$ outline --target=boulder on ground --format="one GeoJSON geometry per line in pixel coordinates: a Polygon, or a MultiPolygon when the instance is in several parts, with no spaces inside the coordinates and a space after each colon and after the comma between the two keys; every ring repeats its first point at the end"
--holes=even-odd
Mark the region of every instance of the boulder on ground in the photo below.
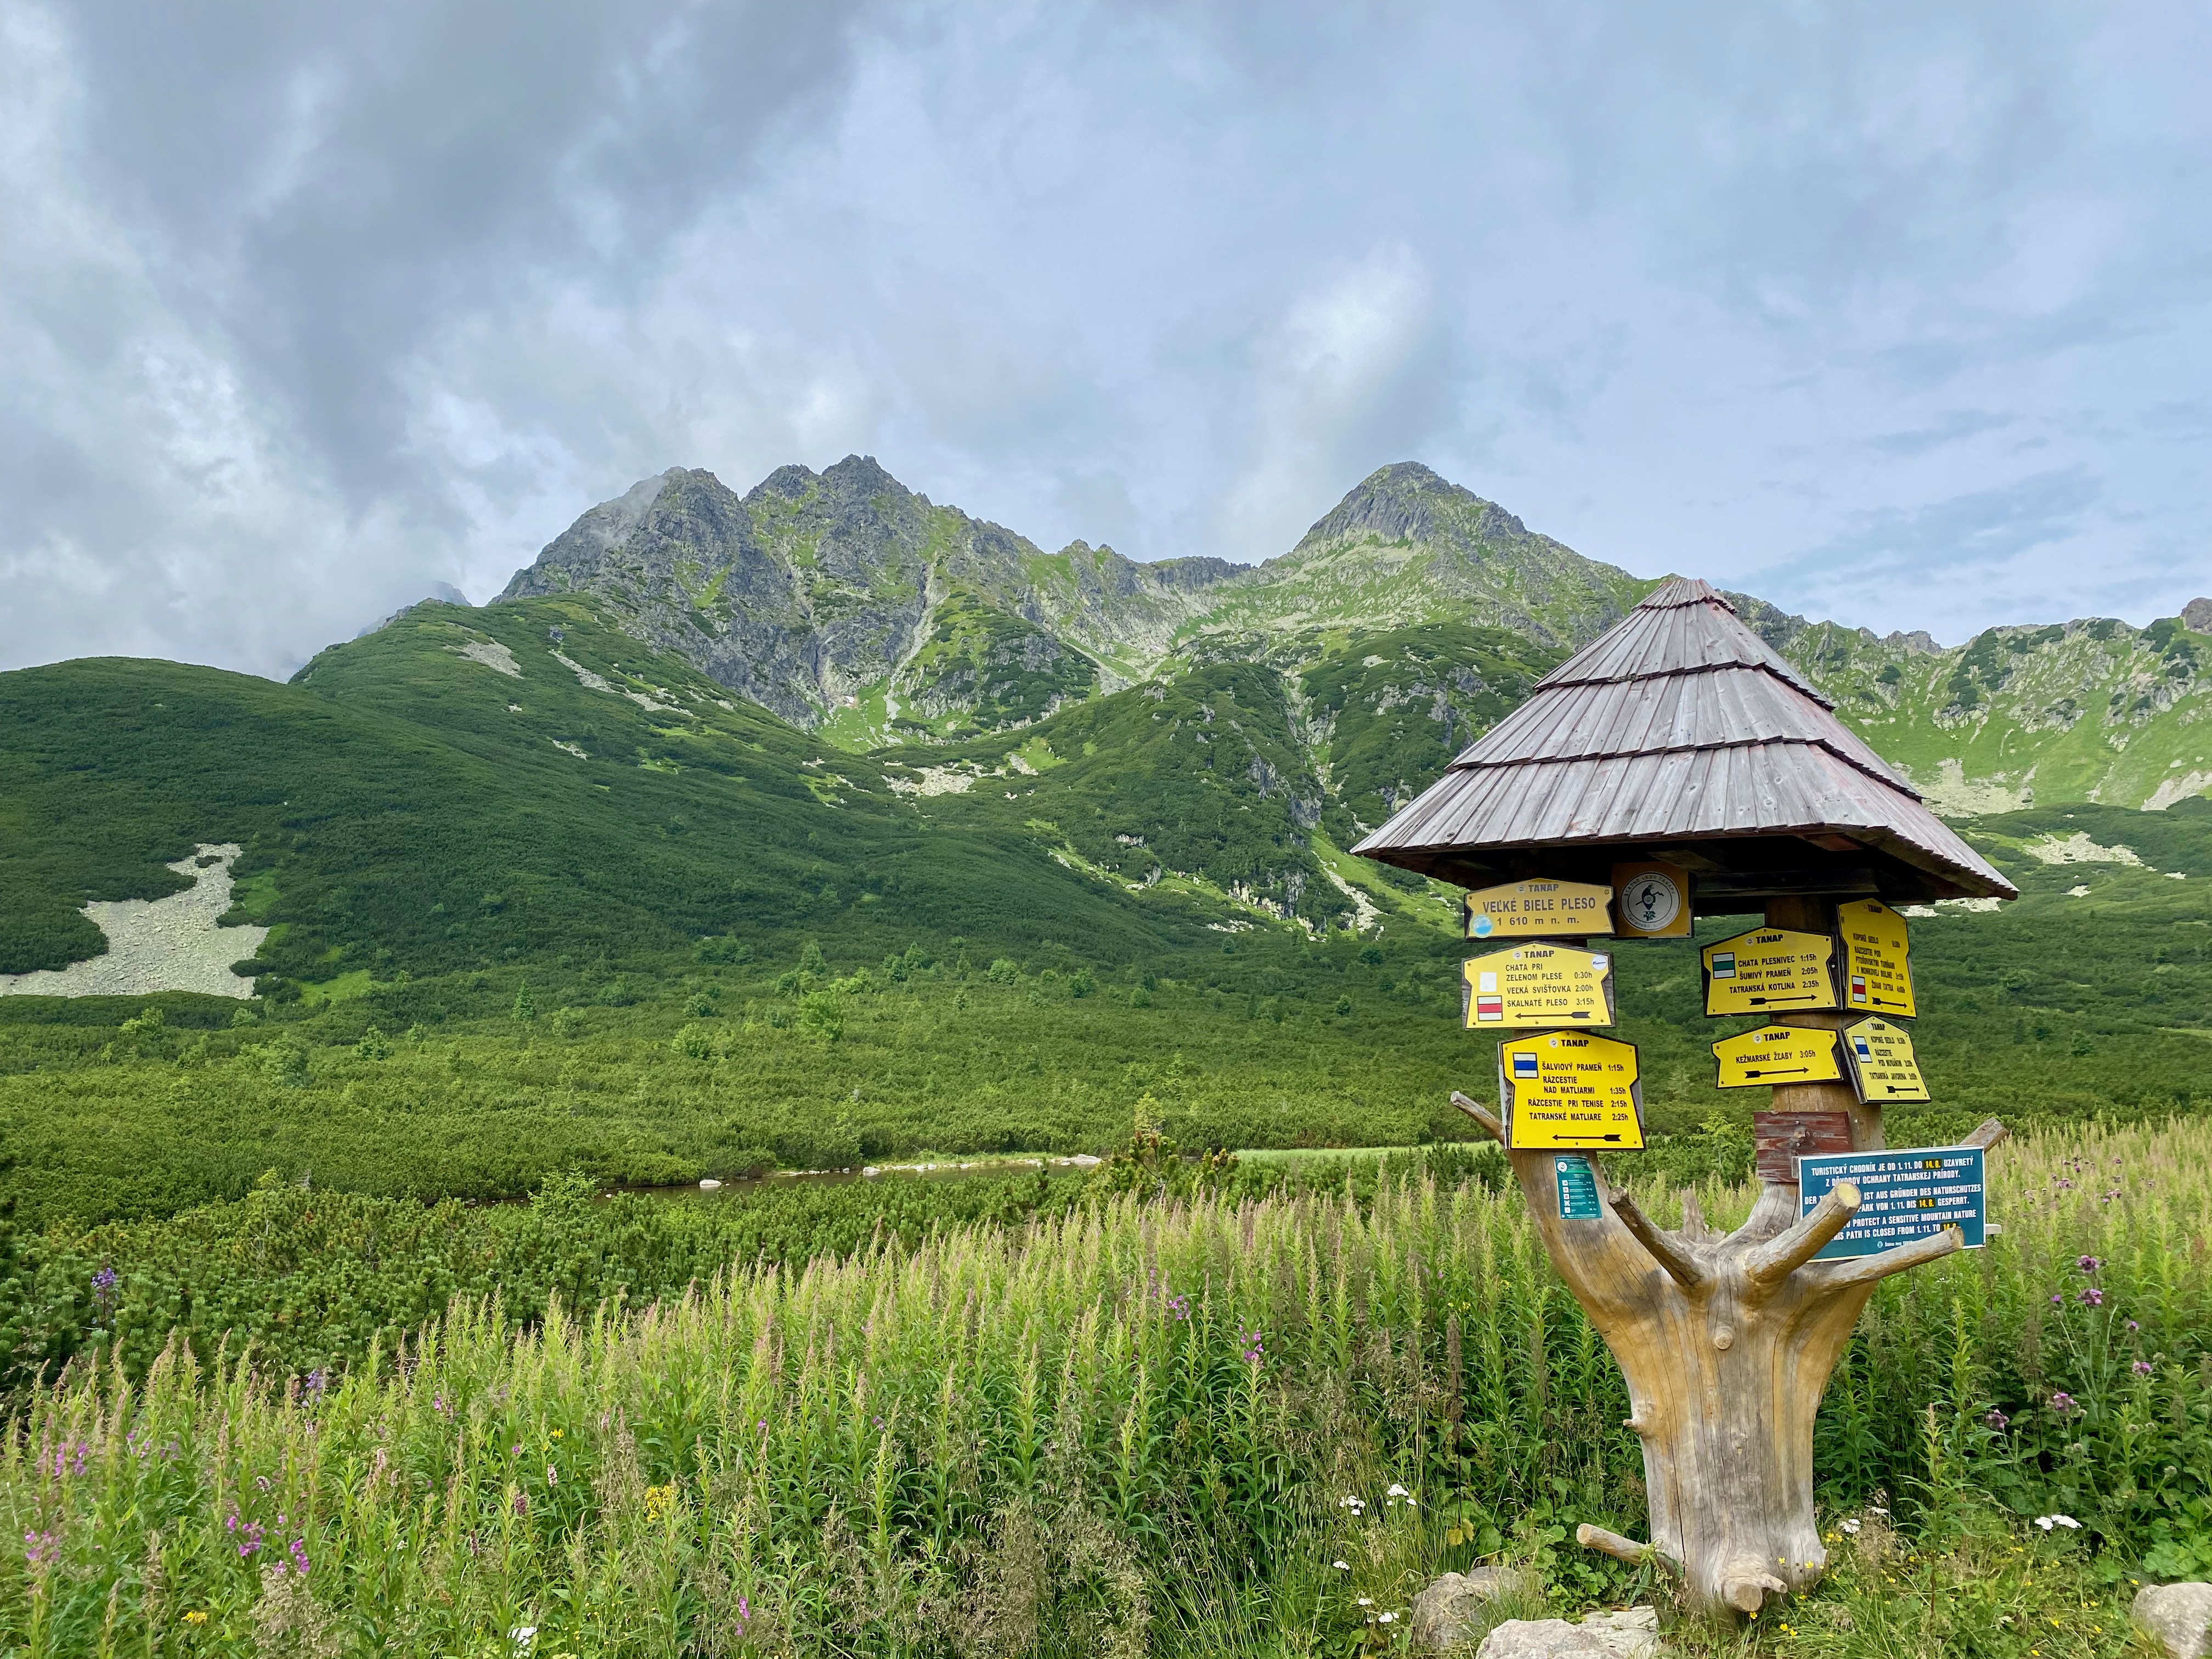
{"type": "Polygon", "coordinates": [[[1487,1604],[1504,1595],[1534,1595],[1540,1588],[1533,1576],[1516,1568],[1486,1565],[1472,1568],[1466,1574],[1446,1573],[1414,1597],[1411,1611],[1411,1636],[1415,1645],[1440,1653],[1474,1639],[1480,1628],[1487,1604]]]}
{"type": "Polygon", "coordinates": [[[2212,1650],[2212,1583],[2188,1582],[2141,1589],[2132,1605],[2132,1613],[2136,1623],[2160,1641],[2174,1659],[2203,1659],[2212,1650]]]}
{"type": "Polygon", "coordinates": [[[1658,1653],[1656,1611],[1649,1607],[1635,1607],[1618,1612],[1594,1613],[1578,1625],[1555,1619],[1539,1620],[1509,1620],[1497,1626],[1478,1649],[1476,1659],[1655,1659],[1658,1653]]]}

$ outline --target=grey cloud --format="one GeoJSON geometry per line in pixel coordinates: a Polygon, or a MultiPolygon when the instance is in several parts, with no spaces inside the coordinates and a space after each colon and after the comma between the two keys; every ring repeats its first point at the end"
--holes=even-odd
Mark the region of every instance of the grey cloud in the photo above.
{"type": "Polygon", "coordinates": [[[1887,457],[1916,458],[1937,448],[1986,433],[2001,430],[2013,424],[2012,418],[1984,410],[1956,410],[1931,424],[1910,430],[1882,434],[1863,441],[1862,447],[1874,453],[1887,457]]]}
{"type": "Polygon", "coordinates": [[[1973,492],[1908,510],[1892,508],[1863,514],[1851,529],[1800,557],[1798,568],[1903,571],[1929,559],[1948,560],[1960,554],[1977,561],[2006,557],[2072,536],[2102,493],[2102,485],[2084,468],[2035,474],[2002,489],[1973,492]]]}
{"type": "Polygon", "coordinates": [[[910,485],[1056,546],[1078,537],[1139,556],[1277,554],[1376,465],[1420,459],[1583,550],[1638,570],[1692,569],[1798,610],[1872,622],[1922,594],[1968,627],[2032,605],[2172,611],[2202,579],[2176,556],[2212,511],[2189,407],[2212,370],[2212,118],[2185,66],[2212,42],[2212,20],[2193,8],[1913,7],[1126,6],[465,3],[323,7],[20,3],[0,13],[0,666],[88,651],[152,650],[276,672],[445,579],[482,596],[586,507],[671,465],[708,465],[742,488],[781,463],[871,452],[910,485]],[[1850,560],[1916,579],[1880,602],[1831,573],[1850,560]]]}

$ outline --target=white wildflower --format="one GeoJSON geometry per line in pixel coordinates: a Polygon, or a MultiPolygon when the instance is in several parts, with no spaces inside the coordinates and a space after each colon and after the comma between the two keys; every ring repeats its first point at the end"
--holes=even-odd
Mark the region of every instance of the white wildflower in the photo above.
{"type": "Polygon", "coordinates": [[[1849,1518],[1841,1522],[1841,1528],[1845,1534],[1856,1534],[1861,1529],[1862,1522],[1855,1518],[1849,1518]]]}
{"type": "Polygon", "coordinates": [[[1407,1489],[1401,1485],[1393,1482],[1387,1490],[1386,1496],[1392,1498],[1401,1498],[1408,1495],[1407,1489]]]}
{"type": "Polygon", "coordinates": [[[1334,1562],[1334,1568],[1339,1571],[1347,1571],[1350,1570],[1348,1563],[1341,1559],[1338,1559],[1334,1562]]]}

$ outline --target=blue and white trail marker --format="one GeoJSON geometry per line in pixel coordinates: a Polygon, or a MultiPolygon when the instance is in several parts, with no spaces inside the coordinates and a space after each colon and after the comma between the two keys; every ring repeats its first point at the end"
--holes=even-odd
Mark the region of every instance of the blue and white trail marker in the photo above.
{"type": "Polygon", "coordinates": [[[1816,1260],[1871,1255],[1957,1225],[1967,1249],[1982,1248],[1986,1234],[1986,1206],[1984,1151],[1975,1146],[1802,1156],[1798,1160],[1802,1215],[1809,1212],[1835,1184],[1846,1179],[1859,1187],[1863,1201],[1850,1224],[1820,1251],[1816,1260]]]}

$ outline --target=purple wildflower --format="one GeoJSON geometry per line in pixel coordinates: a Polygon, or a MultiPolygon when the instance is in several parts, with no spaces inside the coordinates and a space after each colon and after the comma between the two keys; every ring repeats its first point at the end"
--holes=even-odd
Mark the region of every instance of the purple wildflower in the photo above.
{"type": "Polygon", "coordinates": [[[56,1554],[56,1539],[52,1532],[27,1531],[24,1537],[27,1565],[34,1570],[51,1565],[56,1554]]]}
{"type": "Polygon", "coordinates": [[[2064,1298],[2062,1293],[2053,1293],[2050,1299],[2052,1305],[2057,1306],[2063,1306],[2064,1298]]]}
{"type": "Polygon", "coordinates": [[[2093,1255],[2085,1255],[2079,1257],[2076,1264],[2079,1270],[2085,1274],[2094,1274],[2101,1269],[2103,1263],[2100,1259],[2093,1255]]]}
{"type": "Polygon", "coordinates": [[[2125,1323],[2125,1328],[2131,1333],[2139,1331],[2141,1328],[2137,1321],[2130,1318],[2125,1323]]]}
{"type": "Polygon", "coordinates": [[[2073,1396],[2063,1390],[2052,1393],[2049,1402],[2050,1407],[2055,1413],[2063,1416],[2070,1413],[2076,1408],[2076,1403],[2073,1396]]]}
{"type": "Polygon", "coordinates": [[[2078,1294],[2078,1300],[2085,1305],[2094,1306],[2101,1305],[2105,1298],[2105,1293],[2100,1288],[2091,1286],[2083,1289],[2078,1294]]]}
{"type": "Polygon", "coordinates": [[[305,1380],[305,1389],[311,1397],[320,1399],[328,1386],[328,1374],[322,1367],[312,1368],[305,1380]]]}
{"type": "Polygon", "coordinates": [[[2008,1426],[2009,1419],[2002,1410],[1993,1407],[1984,1416],[1984,1422],[1993,1431],[2002,1432],[2008,1426]]]}
{"type": "Polygon", "coordinates": [[[2132,1362],[2131,1370],[2138,1376],[2148,1377],[2153,1374],[2154,1367],[2150,1362],[2139,1358],[2132,1362]]]}
{"type": "Polygon", "coordinates": [[[93,1295],[95,1306],[103,1315],[112,1314],[116,1298],[117,1276],[112,1266],[104,1264],[94,1275],[92,1281],[93,1295]]]}
{"type": "Polygon", "coordinates": [[[514,1513],[519,1517],[527,1518],[528,1511],[528,1500],[526,1493],[518,1488],[514,1496],[513,1504],[514,1513]]]}

